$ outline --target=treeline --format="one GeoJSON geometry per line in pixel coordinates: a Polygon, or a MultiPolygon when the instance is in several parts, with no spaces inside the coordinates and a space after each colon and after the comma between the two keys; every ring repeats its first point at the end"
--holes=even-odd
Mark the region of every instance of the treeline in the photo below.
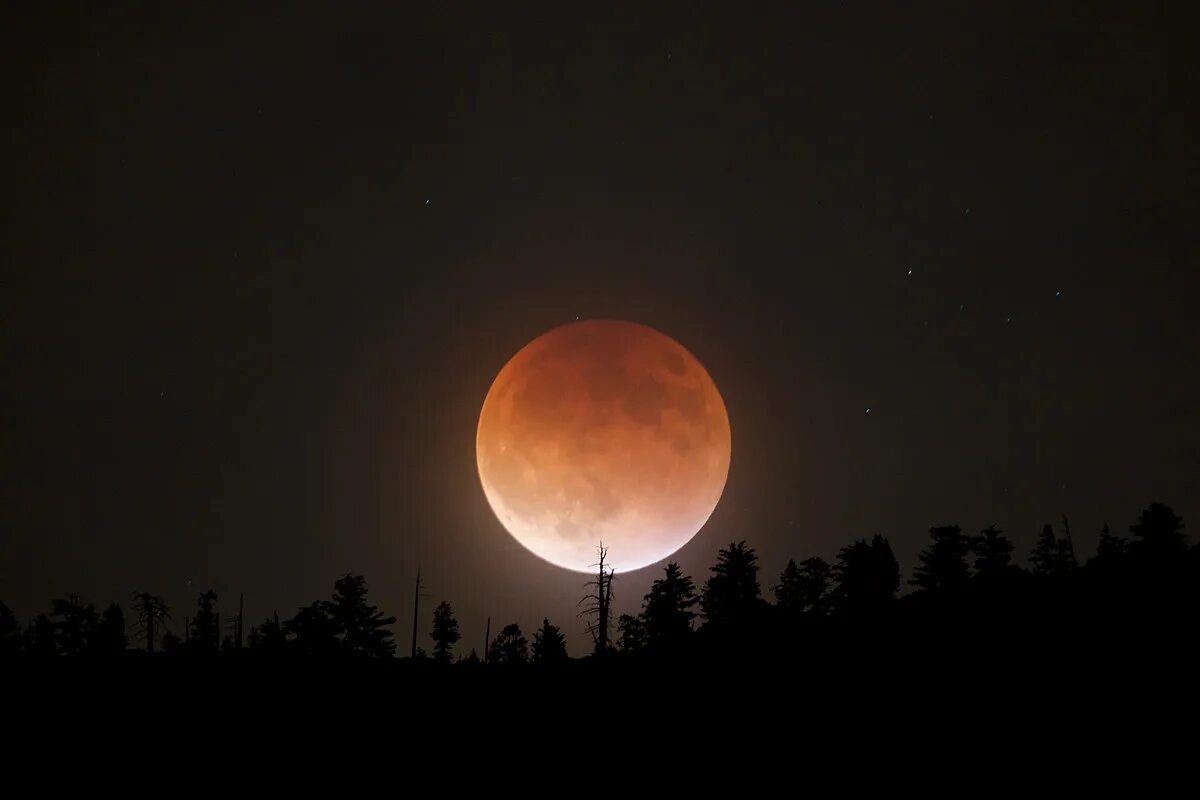
{"type": "MultiPolygon", "coordinates": [[[[1096,552],[1081,562],[1066,517],[1058,528],[1047,524],[1034,543],[1026,569],[1013,562],[1014,543],[994,526],[972,534],[956,526],[935,526],[908,583],[914,591],[901,596],[901,568],[887,539],[879,535],[843,547],[832,564],[815,557],[788,562],[777,580],[764,592],[756,552],[743,540],[722,549],[701,586],[671,561],[643,599],[639,613],[609,618],[615,576],[601,564],[584,601],[593,654],[632,662],[705,649],[715,653],[758,658],[827,632],[882,625],[908,631],[921,627],[964,635],[1060,628],[1065,618],[1075,625],[1142,626],[1193,620],[1200,609],[1200,544],[1188,546],[1183,520],[1164,504],[1153,503],[1141,513],[1126,539],[1103,527],[1096,552]]],[[[73,595],[53,600],[51,609],[22,628],[9,608],[0,602],[0,656],[103,658],[143,654],[156,657],[331,658],[393,659],[397,651],[390,627],[397,621],[370,603],[365,578],[348,574],[335,582],[331,599],[312,602],[282,622],[276,613],[244,632],[240,597],[238,613],[221,620],[212,590],[199,594],[195,610],[181,621],[182,637],[172,630],[175,621],[162,598],[143,592],[133,594],[129,615],[115,602],[102,611],[73,595]]],[[[528,664],[551,666],[569,662],[564,632],[546,619],[529,639],[516,622],[502,626],[483,652],[455,653],[461,638],[452,606],[443,600],[433,611],[428,654],[413,641],[412,655],[434,666],[513,668],[528,664]]]]}

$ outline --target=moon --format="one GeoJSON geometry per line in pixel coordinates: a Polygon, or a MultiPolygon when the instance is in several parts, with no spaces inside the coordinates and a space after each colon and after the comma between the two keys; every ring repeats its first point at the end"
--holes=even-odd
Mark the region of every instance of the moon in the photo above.
{"type": "Polygon", "coordinates": [[[587,320],[556,327],[525,345],[501,368],[482,405],[476,436],[477,467],[484,494],[497,519],[519,543],[539,558],[570,571],[593,572],[601,542],[608,551],[606,563],[619,572],[639,569],[669,557],[689,541],[707,521],[724,491],[731,458],[731,435],[727,410],[714,382],[697,358],[672,338],[641,324],[612,320],[587,320]]]}

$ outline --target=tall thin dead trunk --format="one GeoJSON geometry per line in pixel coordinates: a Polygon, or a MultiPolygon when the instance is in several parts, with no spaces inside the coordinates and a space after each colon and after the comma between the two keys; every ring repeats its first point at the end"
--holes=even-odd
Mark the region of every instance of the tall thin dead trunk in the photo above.
{"type": "Polygon", "coordinates": [[[417,654],[417,638],[419,605],[419,601],[422,595],[422,587],[420,566],[418,569],[415,584],[413,618],[412,628],[411,657],[415,658],[417,654]]]}
{"type": "Polygon", "coordinates": [[[580,617],[595,617],[595,622],[589,621],[587,625],[594,642],[595,655],[604,656],[609,649],[610,611],[613,594],[612,585],[615,571],[606,565],[607,550],[601,542],[598,548],[599,556],[597,576],[595,580],[587,582],[586,586],[593,589],[580,600],[580,604],[585,604],[579,613],[580,617]]]}

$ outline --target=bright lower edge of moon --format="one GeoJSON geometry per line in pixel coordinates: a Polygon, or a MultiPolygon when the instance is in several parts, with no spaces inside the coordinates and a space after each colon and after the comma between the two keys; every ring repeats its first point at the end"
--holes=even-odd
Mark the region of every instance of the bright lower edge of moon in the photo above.
{"type": "Polygon", "coordinates": [[[616,320],[590,320],[557,327],[533,340],[514,355],[497,375],[482,405],[476,437],[477,464],[483,491],[499,522],[524,548],[553,565],[580,572],[594,571],[601,542],[608,551],[606,563],[618,572],[635,570],[668,558],[693,538],[712,514],[724,490],[730,464],[731,438],[727,409],[712,379],[697,359],[679,343],[650,327],[616,320]]]}

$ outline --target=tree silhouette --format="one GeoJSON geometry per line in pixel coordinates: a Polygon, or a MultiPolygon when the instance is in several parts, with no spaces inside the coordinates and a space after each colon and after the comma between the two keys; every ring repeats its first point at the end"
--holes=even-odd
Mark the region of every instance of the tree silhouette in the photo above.
{"type": "Polygon", "coordinates": [[[1107,522],[1102,527],[1097,547],[1096,558],[1103,562],[1116,562],[1124,559],[1129,550],[1129,541],[1112,533],[1107,522]]]}
{"type": "Polygon", "coordinates": [[[598,563],[591,565],[598,568],[597,577],[585,584],[589,592],[580,599],[578,604],[583,606],[577,616],[587,619],[587,628],[593,639],[595,654],[602,656],[607,652],[610,636],[610,611],[613,598],[613,584],[615,572],[606,566],[607,548],[601,543],[598,547],[598,563]]]}
{"type": "Polygon", "coordinates": [[[364,576],[347,574],[336,582],[332,601],[326,607],[341,643],[341,649],[349,654],[383,658],[394,656],[396,645],[392,638],[393,633],[385,627],[395,623],[396,617],[387,617],[376,607],[367,603],[367,586],[364,576]]]}
{"type": "MultiPolygon", "coordinates": [[[[644,598],[640,615],[622,614],[617,623],[621,653],[642,655],[610,661],[614,676],[683,650],[710,665],[726,655],[752,652],[733,640],[738,637],[755,645],[775,639],[790,652],[836,652],[857,641],[903,644],[901,638],[889,638],[893,629],[927,649],[935,643],[925,633],[1002,636],[1001,643],[1033,646],[1050,651],[1083,641],[1063,636],[1073,629],[1108,642],[1113,631],[1153,631],[1172,641],[1185,639],[1200,606],[1200,544],[1189,547],[1182,520],[1169,506],[1154,502],[1140,513],[1129,541],[1113,535],[1105,524],[1094,557],[1078,570],[1067,517],[1062,538],[1047,524],[1029,558],[1036,578],[1012,562],[1013,544],[993,525],[968,538],[957,525],[934,527],[910,582],[920,590],[897,602],[901,571],[888,541],[880,535],[842,547],[833,567],[817,557],[788,562],[773,590],[781,614],[755,613],[763,607],[755,551],[742,540],[720,550],[700,595],[676,562],[669,563],[644,598]],[[891,626],[877,628],[868,636],[841,637],[855,619],[875,620],[890,613],[891,626]],[[951,613],[956,626],[924,631],[922,621],[949,619],[951,613]],[[698,609],[707,617],[703,629],[692,635],[698,609]],[[821,615],[820,625],[798,625],[808,615],[821,615]]],[[[281,625],[277,613],[249,632],[252,653],[389,658],[394,654],[390,618],[368,602],[366,580],[350,573],[335,581],[332,600],[310,603],[281,625]]],[[[113,656],[128,649],[124,610],[115,602],[98,615],[95,607],[70,594],[53,600],[49,614],[40,614],[21,632],[12,610],[0,602],[0,656],[113,656]]],[[[221,629],[214,591],[199,595],[195,618],[185,619],[186,643],[164,628],[170,618],[163,600],[147,593],[134,593],[135,631],[143,638],[147,652],[208,654],[225,659],[237,648],[241,613],[226,622],[233,633],[218,652],[216,642],[221,629]]],[[[564,633],[545,618],[529,643],[516,623],[508,625],[491,641],[488,617],[484,663],[553,665],[568,662],[564,633]]],[[[431,636],[437,661],[448,664],[459,638],[459,625],[448,602],[435,609],[431,636]]],[[[612,597],[612,572],[605,563],[596,573],[593,613],[604,619],[612,597]]],[[[608,642],[607,626],[597,621],[591,626],[597,642],[608,642]]],[[[461,664],[479,663],[473,652],[461,664]]]]}
{"type": "Polygon", "coordinates": [[[98,655],[109,656],[119,655],[125,652],[128,647],[128,639],[126,633],[126,625],[123,611],[118,604],[112,603],[105,610],[96,629],[95,644],[94,650],[98,655]]]}
{"type": "Polygon", "coordinates": [[[550,624],[548,619],[544,618],[542,627],[534,632],[532,644],[532,659],[533,663],[545,666],[554,666],[566,661],[568,657],[564,635],[558,627],[550,624]]]}
{"type": "Polygon", "coordinates": [[[231,632],[226,637],[222,644],[222,650],[241,650],[243,645],[244,600],[244,594],[239,594],[238,614],[228,619],[224,626],[231,632]]]}
{"type": "Polygon", "coordinates": [[[645,626],[642,617],[628,614],[622,614],[618,621],[619,640],[618,645],[622,653],[633,653],[643,650],[647,644],[645,626]]]}
{"type": "Polygon", "coordinates": [[[210,588],[197,597],[197,615],[190,621],[189,632],[189,649],[194,653],[204,655],[214,654],[218,651],[220,631],[218,617],[214,607],[219,596],[210,588]]]}
{"type": "Polygon", "coordinates": [[[1030,562],[1034,573],[1041,576],[1050,577],[1061,576],[1070,572],[1076,566],[1072,550],[1068,540],[1056,538],[1052,525],[1046,524],[1037,540],[1030,557],[1030,562]]]}
{"type": "Polygon", "coordinates": [[[434,610],[432,630],[430,635],[435,643],[433,651],[434,659],[440,663],[450,663],[453,646],[460,640],[459,626],[450,604],[444,600],[434,610]]]}
{"type": "Polygon", "coordinates": [[[1168,506],[1159,502],[1155,502],[1141,512],[1138,522],[1129,527],[1135,538],[1131,544],[1131,551],[1136,557],[1145,561],[1161,561],[1183,557],[1187,550],[1183,520],[1168,506]]]}
{"type": "Polygon", "coordinates": [[[14,614],[6,604],[0,601],[0,657],[12,656],[21,650],[21,633],[18,623],[14,614]]]}
{"type": "Polygon", "coordinates": [[[249,648],[253,651],[266,655],[278,655],[283,653],[287,646],[287,638],[276,612],[258,626],[252,626],[248,640],[249,648]]]}
{"type": "Polygon", "coordinates": [[[780,576],[780,582],[772,589],[779,608],[790,614],[824,612],[833,572],[829,564],[819,557],[809,557],[798,565],[791,558],[780,576]]]}
{"type": "Polygon", "coordinates": [[[528,644],[517,622],[505,626],[491,644],[489,648],[488,662],[501,666],[513,666],[524,664],[528,658],[528,644]]]}
{"type": "Polygon", "coordinates": [[[881,615],[894,603],[900,580],[900,568],[887,539],[877,534],[869,543],[865,540],[859,540],[839,551],[834,570],[837,583],[834,593],[834,601],[838,611],[849,616],[866,618],[881,615]]]}
{"type": "Polygon", "coordinates": [[[932,544],[926,546],[919,554],[919,564],[914,571],[914,576],[909,583],[927,592],[943,594],[959,592],[966,586],[970,573],[966,558],[971,548],[971,541],[956,525],[929,528],[932,544]]]}
{"type": "Polygon", "coordinates": [[[157,636],[166,623],[171,620],[168,607],[163,599],[146,592],[135,592],[133,598],[135,611],[137,619],[134,626],[134,631],[144,638],[147,653],[155,653],[155,644],[157,636]]]}
{"type": "Polygon", "coordinates": [[[674,649],[684,643],[692,632],[692,621],[696,615],[693,609],[698,603],[693,581],[689,576],[683,575],[677,562],[671,562],[664,568],[664,576],[654,581],[649,592],[644,598],[642,614],[646,632],[646,640],[649,647],[661,650],[674,649]]]}
{"type": "Polygon", "coordinates": [[[329,656],[341,649],[338,639],[338,627],[326,610],[327,603],[316,601],[300,609],[293,618],[284,623],[283,629],[287,635],[291,637],[291,647],[299,654],[311,656],[329,656]]]}
{"type": "Polygon", "coordinates": [[[706,580],[700,599],[701,608],[708,624],[732,625],[746,620],[761,604],[761,592],[757,576],[757,554],[744,540],[718,550],[717,563],[709,569],[713,574],[706,580]]]}
{"type": "Polygon", "coordinates": [[[72,594],[65,598],[55,598],[52,602],[53,609],[50,616],[54,620],[58,649],[64,655],[76,657],[91,653],[94,635],[98,620],[94,605],[83,606],[77,595],[72,594]]]}
{"type": "Polygon", "coordinates": [[[986,580],[998,577],[1006,573],[1010,568],[1014,544],[1003,535],[1003,531],[992,525],[982,530],[978,536],[972,538],[970,544],[971,550],[975,557],[974,566],[976,574],[986,580]]]}
{"type": "Polygon", "coordinates": [[[38,614],[26,631],[25,651],[37,657],[49,657],[58,655],[56,629],[55,625],[46,614],[38,614]]]}

